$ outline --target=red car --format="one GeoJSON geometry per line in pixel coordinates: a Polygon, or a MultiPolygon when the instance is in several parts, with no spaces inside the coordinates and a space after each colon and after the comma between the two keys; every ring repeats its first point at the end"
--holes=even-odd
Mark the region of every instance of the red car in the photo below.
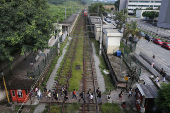
{"type": "Polygon", "coordinates": [[[170,43],[166,42],[163,42],[162,47],[163,47],[170,50],[170,43]]]}
{"type": "Polygon", "coordinates": [[[156,44],[162,45],[164,43],[159,39],[155,39],[152,41],[156,44]]]}

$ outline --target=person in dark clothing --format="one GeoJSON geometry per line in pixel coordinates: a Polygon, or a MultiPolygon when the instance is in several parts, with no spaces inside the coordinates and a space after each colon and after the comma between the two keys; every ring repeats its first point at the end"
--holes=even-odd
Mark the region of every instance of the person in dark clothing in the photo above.
{"type": "Polygon", "coordinates": [[[102,95],[100,90],[98,95],[99,99],[98,101],[101,101],[101,97],[102,95]]]}
{"type": "Polygon", "coordinates": [[[61,92],[60,97],[63,95],[65,87],[64,89],[64,84],[62,88],[61,87],[61,92]]]}
{"type": "Polygon", "coordinates": [[[47,84],[44,88],[44,92],[46,97],[47,97],[47,84]]]}
{"type": "Polygon", "coordinates": [[[163,77],[163,82],[165,82],[165,77],[167,76],[165,71],[164,70],[163,77]]]}
{"type": "Polygon", "coordinates": [[[80,96],[79,103],[82,98],[85,103],[84,95],[84,91],[82,91],[79,96],[80,96]]]}
{"type": "Polygon", "coordinates": [[[135,97],[136,97],[138,90],[138,88],[136,88],[135,91],[136,92],[135,97]]]}
{"type": "Polygon", "coordinates": [[[163,67],[160,72],[160,73],[162,76],[164,72],[163,67]]]}
{"type": "Polygon", "coordinates": [[[99,90],[100,92],[99,88],[99,86],[97,90],[96,89],[97,97],[98,99],[99,90]]]}
{"type": "Polygon", "coordinates": [[[91,89],[89,89],[87,93],[88,94],[87,98],[89,98],[91,93],[91,89]]]}

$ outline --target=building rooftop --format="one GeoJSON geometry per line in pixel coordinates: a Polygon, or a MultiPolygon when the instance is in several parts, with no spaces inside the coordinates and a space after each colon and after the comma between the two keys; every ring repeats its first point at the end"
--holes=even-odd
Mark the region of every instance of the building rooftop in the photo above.
{"type": "Polygon", "coordinates": [[[116,29],[103,29],[103,32],[108,36],[123,36],[123,34],[118,31],[120,30],[116,29]]]}
{"type": "Polygon", "coordinates": [[[101,24],[101,17],[97,16],[90,16],[89,19],[90,17],[91,24],[101,24]]]}
{"type": "Polygon", "coordinates": [[[156,98],[158,93],[158,89],[153,82],[148,76],[149,75],[144,74],[140,76],[142,77],[141,78],[144,80],[145,84],[146,85],[142,84],[137,84],[137,86],[139,90],[142,95],[145,95],[145,98],[156,98]]]}
{"type": "Polygon", "coordinates": [[[74,13],[63,22],[59,23],[60,24],[72,24],[73,23],[75,19],[78,14],[79,13],[74,13]]]}
{"type": "Polygon", "coordinates": [[[32,79],[14,79],[16,80],[12,80],[14,81],[10,84],[9,89],[30,89],[33,84],[34,84],[34,80],[32,79]]]}

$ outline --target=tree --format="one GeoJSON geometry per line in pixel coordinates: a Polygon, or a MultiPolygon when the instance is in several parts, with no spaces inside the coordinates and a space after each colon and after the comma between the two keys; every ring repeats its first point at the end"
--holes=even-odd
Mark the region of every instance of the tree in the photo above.
{"type": "Polygon", "coordinates": [[[150,20],[153,20],[154,18],[159,16],[159,12],[153,11],[146,11],[142,13],[142,16],[145,17],[149,17],[150,20]]]}
{"type": "Polygon", "coordinates": [[[161,89],[158,90],[158,95],[156,99],[155,98],[155,103],[159,109],[160,108],[162,110],[166,110],[170,111],[170,84],[168,84],[162,83],[161,85],[161,89]]]}
{"type": "Polygon", "coordinates": [[[120,21],[118,22],[116,27],[120,30],[122,29],[123,25],[126,21],[128,17],[128,16],[123,13],[123,11],[119,11],[121,12],[115,12],[116,18],[115,16],[115,20],[116,20],[120,21]]]}
{"type": "Polygon", "coordinates": [[[1,14],[0,19],[0,61],[2,61],[7,60],[12,61],[13,58],[12,58],[11,54],[16,51],[21,51],[21,55],[28,51],[35,52],[39,50],[44,50],[42,49],[48,48],[48,43],[47,43],[50,37],[52,26],[51,17],[48,13],[47,11],[48,7],[46,3],[46,0],[4,0],[0,2],[0,9],[1,7],[0,14],[1,14]]]}
{"type": "Polygon", "coordinates": [[[114,3],[116,11],[119,11],[119,8],[120,0],[118,0],[114,3]]]}
{"type": "Polygon", "coordinates": [[[136,38],[139,40],[141,37],[139,29],[137,27],[137,21],[130,21],[130,23],[127,23],[125,26],[125,28],[124,35],[123,35],[126,40],[126,44],[127,46],[127,42],[129,38],[128,38],[131,33],[133,39],[136,38]]]}
{"type": "Polygon", "coordinates": [[[90,7],[89,5],[89,13],[98,13],[98,7],[99,9],[99,15],[103,14],[105,10],[104,6],[102,5],[104,4],[98,3],[93,3],[93,5],[92,3],[90,7]]]}

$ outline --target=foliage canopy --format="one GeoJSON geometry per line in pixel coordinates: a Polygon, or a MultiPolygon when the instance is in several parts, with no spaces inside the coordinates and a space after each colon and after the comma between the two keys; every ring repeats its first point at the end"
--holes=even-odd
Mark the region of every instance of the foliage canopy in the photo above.
{"type": "Polygon", "coordinates": [[[50,16],[47,12],[48,7],[46,3],[46,0],[4,0],[0,2],[0,14],[1,12],[0,21],[0,61],[7,60],[13,61],[11,60],[13,59],[11,55],[11,54],[16,51],[20,50],[22,55],[23,54],[27,51],[34,51],[43,50],[43,49],[48,47],[47,42],[49,40],[52,27],[51,17],[50,16]]]}
{"type": "Polygon", "coordinates": [[[165,83],[161,84],[162,88],[158,90],[158,96],[155,100],[155,102],[158,108],[162,109],[163,110],[169,110],[170,112],[170,84],[166,84],[165,83]]]}

